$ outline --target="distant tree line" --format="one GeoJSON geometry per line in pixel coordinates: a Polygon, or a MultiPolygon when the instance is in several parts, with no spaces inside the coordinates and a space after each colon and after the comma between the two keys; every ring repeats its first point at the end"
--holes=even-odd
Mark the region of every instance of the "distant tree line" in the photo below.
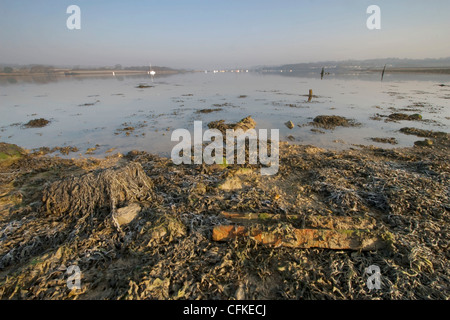
{"type": "Polygon", "coordinates": [[[55,71],[55,68],[52,66],[37,65],[33,65],[31,66],[23,66],[19,68],[15,68],[8,66],[6,66],[2,68],[0,68],[0,72],[5,73],[21,72],[22,73],[51,73],[55,71]]]}

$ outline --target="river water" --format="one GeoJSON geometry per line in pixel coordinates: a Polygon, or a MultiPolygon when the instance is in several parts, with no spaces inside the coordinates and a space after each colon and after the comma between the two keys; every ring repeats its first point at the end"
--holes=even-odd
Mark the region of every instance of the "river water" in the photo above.
{"type": "Polygon", "coordinates": [[[86,77],[71,76],[63,77],[22,77],[0,78],[0,141],[16,144],[26,148],[76,146],[80,151],[70,157],[85,156],[86,149],[98,146],[93,156],[104,157],[107,150],[124,153],[136,149],[167,156],[176,143],[171,141],[171,132],[181,127],[192,131],[194,121],[202,120],[205,129],[210,121],[223,119],[227,122],[236,122],[249,115],[257,122],[257,129],[280,129],[280,140],[298,144],[309,144],[332,149],[356,148],[359,144],[386,147],[412,146],[419,138],[402,134],[398,130],[403,127],[413,127],[430,130],[449,132],[450,120],[450,82],[449,75],[387,74],[381,83],[379,74],[339,76],[331,75],[321,80],[317,75],[242,73],[204,73],[198,72],[151,78],[147,75],[86,77]],[[338,127],[333,130],[322,129],[318,131],[309,124],[317,115],[340,115],[354,120],[361,125],[354,127],[338,127]],[[385,121],[387,116],[395,111],[408,114],[421,113],[423,121],[385,121]],[[23,125],[35,118],[45,118],[52,122],[43,128],[28,128],[23,125]],[[394,137],[398,141],[397,145],[377,143],[369,139],[375,137],[394,137]],[[291,130],[284,124],[291,120],[296,126],[291,130]],[[308,93],[311,88],[315,97],[308,102],[308,93]],[[221,109],[208,113],[201,113],[201,109],[221,109]],[[137,88],[141,84],[152,86],[147,88],[137,88]]]}

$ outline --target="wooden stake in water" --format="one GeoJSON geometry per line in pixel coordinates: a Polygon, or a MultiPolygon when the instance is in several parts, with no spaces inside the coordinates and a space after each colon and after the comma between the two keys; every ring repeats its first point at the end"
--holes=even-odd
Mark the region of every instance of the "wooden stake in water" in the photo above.
{"type": "Polygon", "coordinates": [[[384,76],[386,68],[386,63],[383,69],[381,77],[381,81],[383,81],[384,76]]]}
{"type": "Polygon", "coordinates": [[[313,95],[313,91],[311,88],[309,91],[308,102],[311,102],[313,95]]]}

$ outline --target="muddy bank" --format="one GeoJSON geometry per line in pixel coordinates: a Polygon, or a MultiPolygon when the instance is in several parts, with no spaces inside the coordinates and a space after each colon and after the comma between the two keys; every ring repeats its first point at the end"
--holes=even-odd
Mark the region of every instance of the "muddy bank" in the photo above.
{"type": "MultiPolygon", "coordinates": [[[[279,173],[273,176],[261,176],[256,165],[173,165],[171,160],[140,151],[133,151],[123,157],[118,154],[104,159],[63,159],[19,152],[0,161],[0,299],[323,299],[450,299],[447,288],[450,268],[448,262],[449,230],[449,136],[434,138],[431,148],[418,147],[386,150],[381,148],[365,147],[337,152],[309,146],[281,144],[279,173]],[[254,225],[269,232],[289,236],[292,230],[332,223],[337,220],[348,221],[353,229],[355,222],[370,221],[370,232],[382,235],[385,247],[367,251],[318,248],[306,249],[267,245],[251,237],[237,238],[231,241],[219,242],[213,240],[213,227],[232,224],[228,213],[253,214],[259,218],[254,225]],[[372,265],[380,266],[382,278],[381,290],[368,290],[365,269],[372,265]],[[76,264],[82,272],[81,290],[67,288],[67,268],[76,264]]],[[[232,126],[221,122],[213,126],[221,130],[232,126]]],[[[242,120],[240,126],[252,127],[250,119],[242,120]]]]}

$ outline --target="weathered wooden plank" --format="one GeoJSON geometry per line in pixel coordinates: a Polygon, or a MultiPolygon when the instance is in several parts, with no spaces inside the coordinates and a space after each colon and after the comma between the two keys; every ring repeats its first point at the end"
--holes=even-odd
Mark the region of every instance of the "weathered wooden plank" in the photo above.
{"type": "Polygon", "coordinates": [[[375,250],[384,247],[384,243],[381,238],[368,231],[354,230],[338,230],[316,229],[293,229],[288,233],[282,234],[276,231],[263,231],[256,229],[249,229],[243,226],[227,225],[223,225],[213,228],[213,241],[227,241],[235,239],[239,237],[249,237],[262,244],[278,247],[282,246],[294,248],[322,248],[336,250],[363,250],[361,251],[375,250]]]}
{"type": "MultiPolygon", "coordinates": [[[[305,225],[310,228],[333,229],[372,229],[375,225],[376,221],[371,217],[363,217],[359,216],[351,217],[340,217],[318,216],[309,216],[294,214],[289,214],[285,216],[288,221],[290,220],[294,221],[297,220],[304,219],[305,225]]],[[[267,213],[237,213],[224,211],[220,214],[233,222],[245,224],[252,223],[260,223],[280,220],[282,215],[267,213]]]]}

